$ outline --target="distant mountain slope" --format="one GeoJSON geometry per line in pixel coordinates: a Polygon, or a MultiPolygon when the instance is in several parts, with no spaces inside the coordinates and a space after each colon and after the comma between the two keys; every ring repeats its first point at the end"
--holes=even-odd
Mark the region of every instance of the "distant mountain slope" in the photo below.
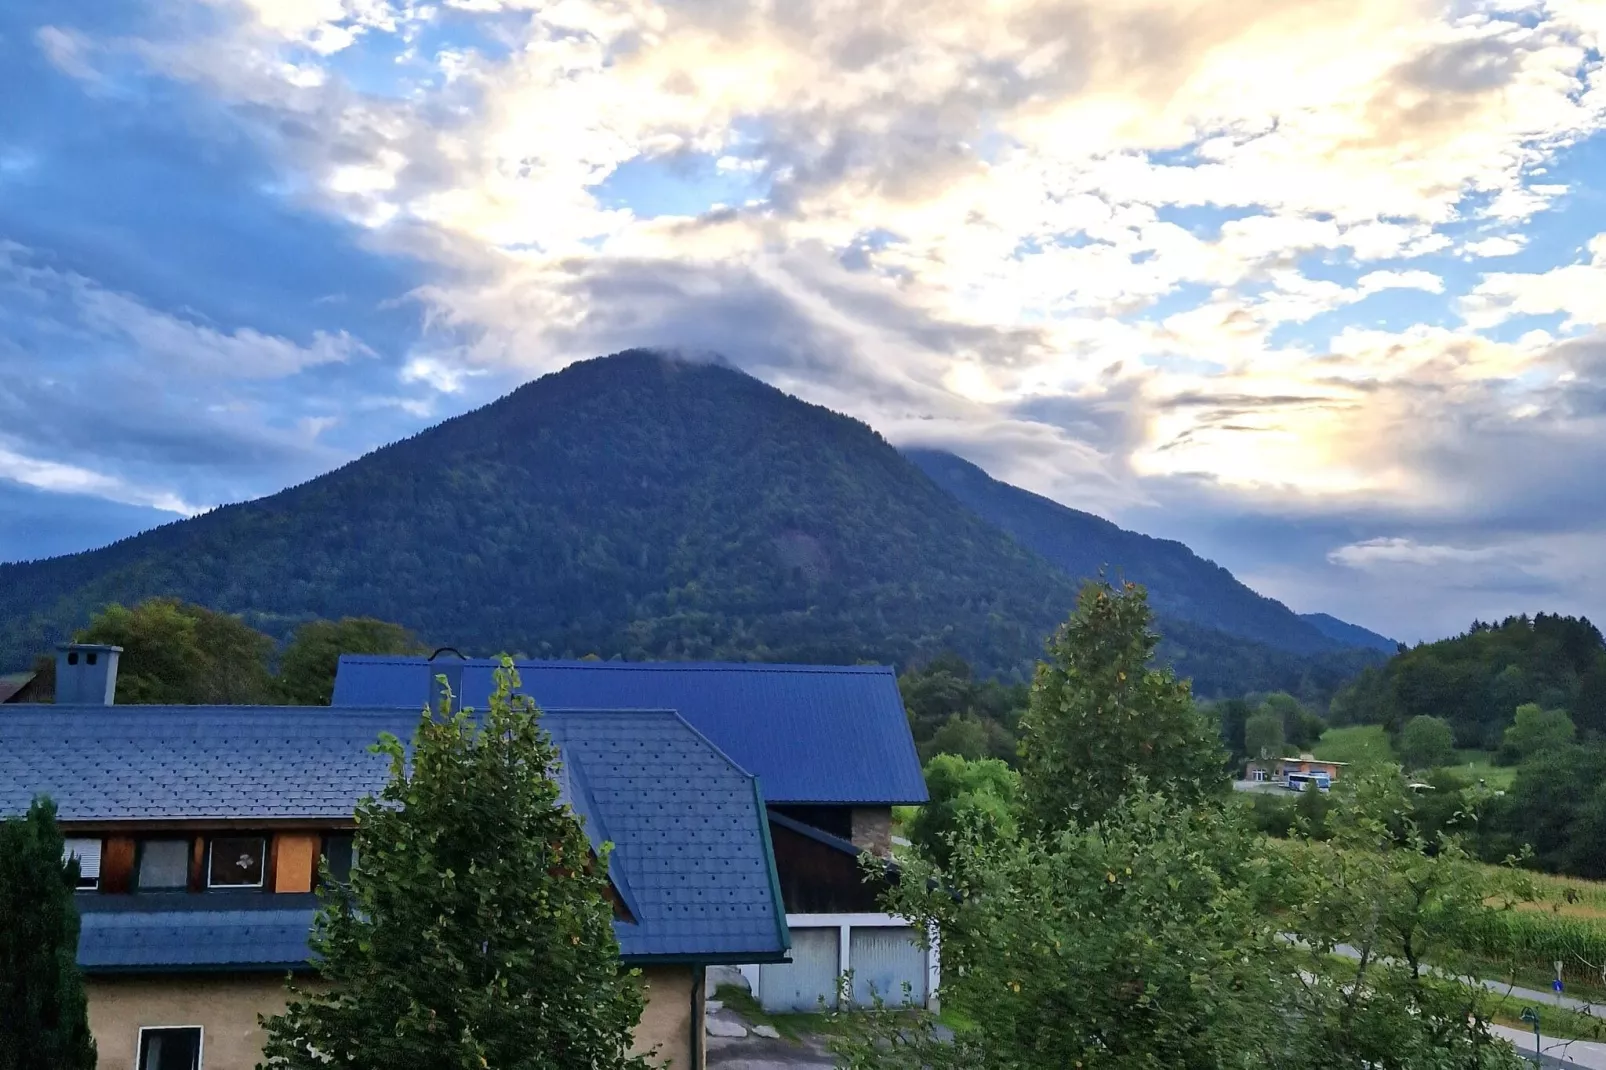
{"type": "Polygon", "coordinates": [[[1276,601],[1254,592],[1221,567],[1198,556],[1183,544],[1125,530],[1111,522],[992,478],[983,469],[948,452],[912,449],[904,454],[962,503],[1076,578],[1095,576],[1102,570],[1148,587],[1153,605],[1162,613],[1302,655],[1370,645],[1328,633],[1276,601]]]}
{"type": "Polygon", "coordinates": [[[1300,614],[1302,619],[1330,638],[1351,646],[1374,649],[1392,655],[1397,651],[1399,645],[1397,641],[1324,613],[1300,614]]]}
{"type": "MultiPolygon", "coordinates": [[[[276,635],[311,616],[371,615],[404,623],[426,639],[481,653],[838,662],[906,662],[952,648],[986,672],[1024,672],[1073,603],[1077,582],[946,494],[865,424],[798,400],[730,368],[635,351],[580,363],[293,489],[162,527],[93,552],[0,568],[0,664],[22,666],[106,603],[166,593],[237,613],[276,635]]],[[[1204,693],[1336,683],[1359,666],[1305,659],[1180,622],[1165,625],[1168,652],[1204,693]]]]}

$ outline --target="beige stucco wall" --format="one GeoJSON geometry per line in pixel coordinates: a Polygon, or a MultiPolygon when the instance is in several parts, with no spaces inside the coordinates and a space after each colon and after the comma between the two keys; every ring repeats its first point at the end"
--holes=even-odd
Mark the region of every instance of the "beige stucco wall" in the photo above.
{"type": "MultiPolygon", "coordinates": [[[[95,977],[86,979],[90,1025],[98,1049],[98,1070],[135,1070],[140,1027],[200,1025],[203,1029],[203,1070],[254,1070],[265,1038],[257,1023],[257,1015],[278,1013],[285,1007],[286,995],[282,976],[237,976],[205,974],[137,977],[95,977]]],[[[648,1002],[636,1034],[636,1049],[643,1052],[657,1046],[659,1061],[671,1061],[673,1070],[703,1070],[691,1063],[693,971],[689,966],[645,968],[641,978],[648,1002]]]]}
{"type": "Polygon", "coordinates": [[[286,994],[282,975],[235,976],[198,974],[137,977],[95,977],[86,979],[90,1026],[97,1045],[99,1070],[135,1070],[140,1027],[200,1025],[203,1029],[203,1070],[252,1070],[260,1058],[264,1036],[257,1023],[257,1014],[276,1014],[285,1007],[286,994]]]}
{"type": "Polygon", "coordinates": [[[656,1060],[670,1063],[671,1070],[702,1070],[702,1066],[693,1066],[691,1055],[693,971],[690,966],[644,968],[641,979],[647,998],[647,1004],[637,1030],[635,1051],[642,1052],[658,1047],[656,1060]]]}

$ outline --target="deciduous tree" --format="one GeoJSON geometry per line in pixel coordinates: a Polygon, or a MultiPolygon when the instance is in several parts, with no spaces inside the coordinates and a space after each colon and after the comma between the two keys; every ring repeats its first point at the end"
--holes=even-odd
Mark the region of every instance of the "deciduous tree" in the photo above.
{"type": "Polygon", "coordinates": [[[1097,821],[1140,779],[1184,804],[1223,792],[1226,786],[1226,756],[1214,726],[1195,706],[1187,683],[1152,663],[1157,641],[1144,589],[1130,583],[1118,587],[1099,579],[1083,586],[1074,612],[1049,643],[1047,660],[1038,665],[1027,711],[1022,720],[1022,772],[1027,825],[1040,833],[1097,821]]]}
{"type": "Polygon", "coordinates": [[[636,980],[620,966],[607,891],[606,848],[595,857],[580,824],[561,798],[553,773],[559,758],[530,701],[511,695],[518,679],[506,659],[482,722],[462,711],[425,712],[410,750],[392,736],[379,746],[391,759],[391,779],[379,797],[365,800],[357,810],[356,853],[359,861],[348,886],[327,889],[314,936],[320,987],[297,990],[285,1013],[268,1020],[264,1067],[274,1070],[391,1070],[402,1067],[424,1070],[631,1070],[649,1065],[628,1051],[644,1002],[636,980]]]}

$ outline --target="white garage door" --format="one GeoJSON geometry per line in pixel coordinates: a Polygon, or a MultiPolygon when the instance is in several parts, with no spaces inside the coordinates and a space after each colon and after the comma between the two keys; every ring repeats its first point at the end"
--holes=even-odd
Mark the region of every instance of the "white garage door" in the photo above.
{"type": "Polygon", "coordinates": [[[850,935],[850,966],[853,972],[853,1001],[860,1006],[871,1006],[877,995],[887,1006],[911,1002],[922,1005],[926,1002],[928,977],[926,952],[915,942],[915,931],[908,927],[855,927],[850,935]]]}

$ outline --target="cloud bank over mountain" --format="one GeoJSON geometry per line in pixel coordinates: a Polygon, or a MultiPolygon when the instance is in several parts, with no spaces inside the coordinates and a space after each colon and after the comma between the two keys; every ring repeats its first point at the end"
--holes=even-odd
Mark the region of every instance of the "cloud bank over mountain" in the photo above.
{"type": "MultiPolygon", "coordinates": [[[[322,0],[190,0],[107,12],[25,0],[0,15],[0,361],[0,480],[21,504],[65,496],[128,523],[273,491],[576,359],[640,344],[715,352],[782,388],[865,419],[899,444],[946,447],[1027,488],[1192,546],[1298,610],[1324,610],[1401,638],[1439,635],[1481,617],[1538,608],[1606,615],[1599,547],[1606,523],[1606,2],[1443,4],[1392,1],[1212,4],[1070,0],[848,4],[322,0]]],[[[0,558],[56,551],[37,526],[0,529],[0,558]]]]}

